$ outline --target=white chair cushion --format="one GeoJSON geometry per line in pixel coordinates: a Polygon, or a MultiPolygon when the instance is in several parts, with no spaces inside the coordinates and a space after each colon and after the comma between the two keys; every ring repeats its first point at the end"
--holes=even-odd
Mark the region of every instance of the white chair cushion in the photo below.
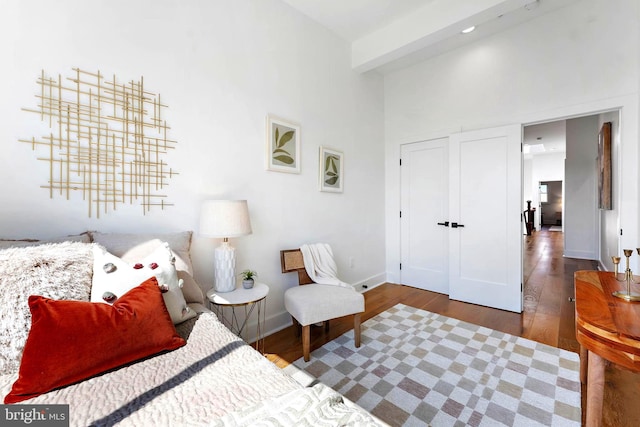
{"type": "Polygon", "coordinates": [[[364,312],[365,308],[364,296],[352,289],[333,285],[310,284],[293,287],[287,290],[284,296],[285,308],[300,324],[304,326],[352,314],[364,312]]]}

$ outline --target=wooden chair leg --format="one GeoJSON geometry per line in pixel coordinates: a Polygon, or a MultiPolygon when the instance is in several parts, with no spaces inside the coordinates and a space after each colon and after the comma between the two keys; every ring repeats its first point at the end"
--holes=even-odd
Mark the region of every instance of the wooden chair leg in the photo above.
{"type": "Polygon", "coordinates": [[[355,347],[358,348],[361,346],[361,313],[356,313],[354,316],[354,329],[355,347]]]}
{"type": "Polygon", "coordinates": [[[295,337],[298,339],[301,337],[301,326],[299,322],[293,317],[292,317],[294,328],[295,337]]]}
{"type": "Polygon", "coordinates": [[[303,354],[305,362],[308,362],[310,359],[310,325],[306,325],[302,327],[302,338],[303,354]]]}

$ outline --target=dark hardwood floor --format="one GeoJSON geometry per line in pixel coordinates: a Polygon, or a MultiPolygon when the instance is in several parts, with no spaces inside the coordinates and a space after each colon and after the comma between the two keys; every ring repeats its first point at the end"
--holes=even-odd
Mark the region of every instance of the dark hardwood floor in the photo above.
{"type": "MultiPolygon", "coordinates": [[[[544,229],[525,236],[524,251],[524,312],[520,314],[449,300],[447,296],[406,286],[387,283],[365,292],[366,311],[362,318],[363,322],[398,303],[404,304],[452,317],[575,352],[580,348],[575,337],[574,303],[569,300],[573,295],[573,272],[580,270],[597,269],[597,264],[591,261],[563,258],[563,234],[544,229]]],[[[606,377],[603,416],[603,426],[610,427],[640,426],[640,374],[636,374],[608,365],[606,371],[606,377]]],[[[269,359],[282,368],[302,356],[301,344],[295,337],[293,326],[266,337],[265,348],[269,359]]],[[[312,351],[352,328],[351,317],[333,320],[327,333],[323,327],[312,327],[311,340],[312,351]]],[[[586,392],[583,387],[583,413],[586,392]]]]}

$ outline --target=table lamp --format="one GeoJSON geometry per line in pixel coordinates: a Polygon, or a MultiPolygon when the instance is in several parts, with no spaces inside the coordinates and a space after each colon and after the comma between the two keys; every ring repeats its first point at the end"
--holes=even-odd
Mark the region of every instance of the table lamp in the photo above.
{"type": "Polygon", "coordinates": [[[233,291],[236,287],[235,272],[235,249],[229,244],[228,239],[253,233],[252,232],[246,200],[208,200],[203,202],[200,220],[200,234],[205,237],[223,238],[223,242],[215,250],[215,276],[214,289],[220,293],[233,291]]]}

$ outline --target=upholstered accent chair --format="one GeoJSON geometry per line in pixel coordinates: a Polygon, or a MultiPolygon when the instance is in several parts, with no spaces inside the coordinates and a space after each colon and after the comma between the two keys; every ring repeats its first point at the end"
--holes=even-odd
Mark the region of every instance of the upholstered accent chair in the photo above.
{"type": "Polygon", "coordinates": [[[365,309],[364,296],[353,289],[339,286],[314,283],[305,270],[302,252],[298,249],[281,250],[281,265],[283,273],[297,272],[299,286],[288,289],[284,296],[285,307],[292,317],[297,336],[302,335],[303,356],[305,361],[310,361],[310,326],[324,321],[325,330],[329,331],[329,320],[353,314],[355,347],[360,347],[361,325],[361,315],[365,309]]]}

